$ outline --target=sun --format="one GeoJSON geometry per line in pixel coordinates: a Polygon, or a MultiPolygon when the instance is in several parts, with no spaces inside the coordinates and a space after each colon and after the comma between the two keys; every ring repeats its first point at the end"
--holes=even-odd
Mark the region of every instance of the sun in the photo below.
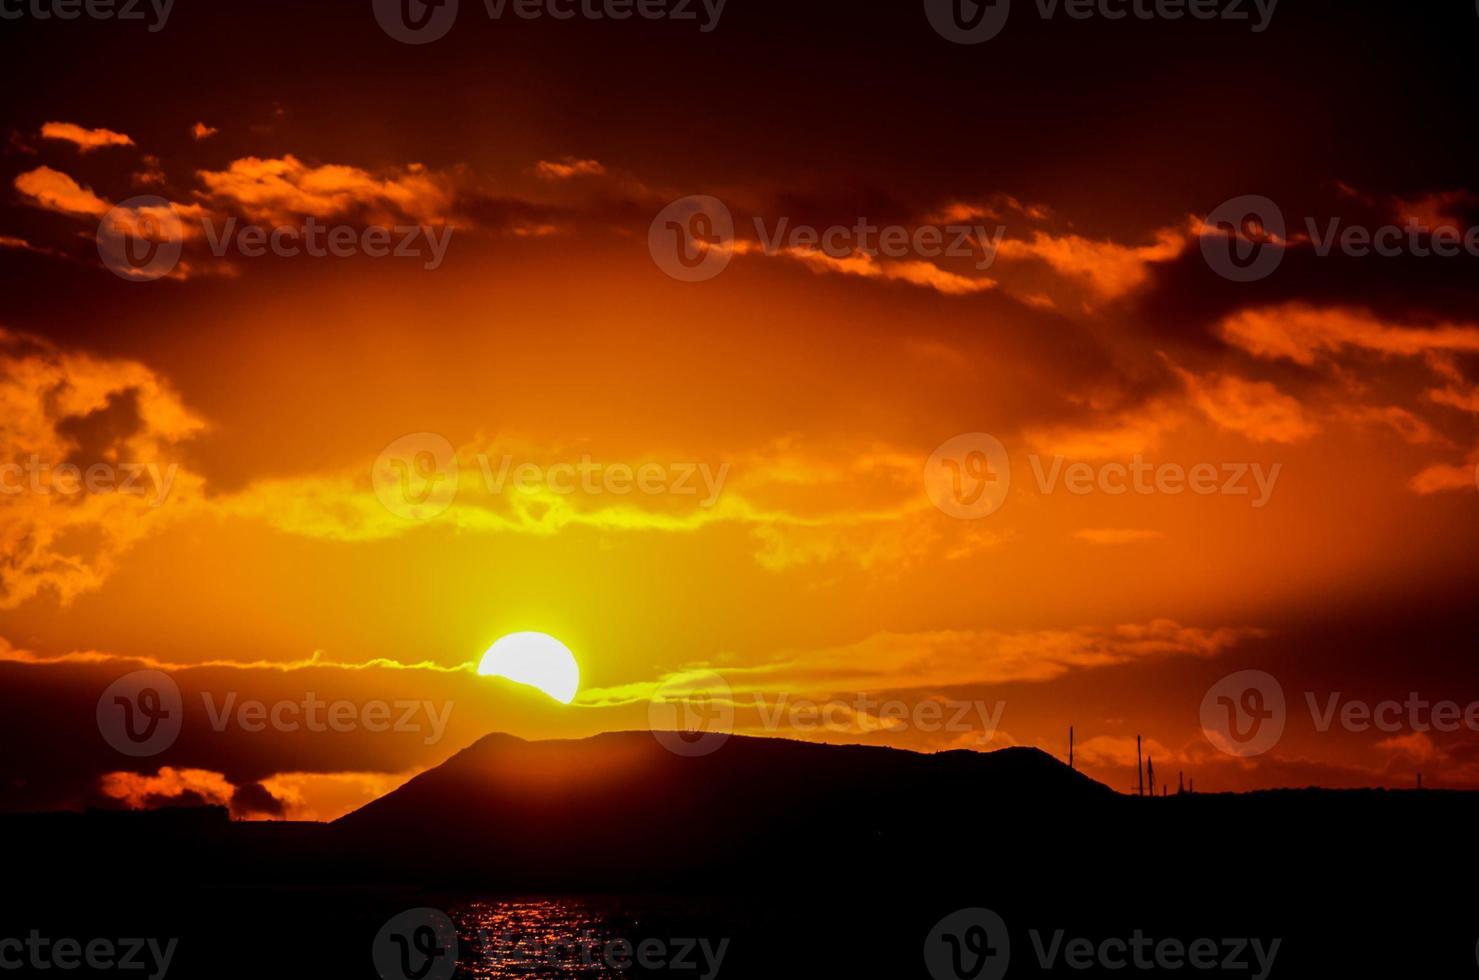
{"type": "Polygon", "coordinates": [[[572,702],[579,688],[579,668],[571,651],[562,642],[547,634],[536,632],[520,632],[507,635],[496,641],[484,654],[478,667],[478,675],[500,677],[536,688],[555,700],[565,704],[572,702]]]}

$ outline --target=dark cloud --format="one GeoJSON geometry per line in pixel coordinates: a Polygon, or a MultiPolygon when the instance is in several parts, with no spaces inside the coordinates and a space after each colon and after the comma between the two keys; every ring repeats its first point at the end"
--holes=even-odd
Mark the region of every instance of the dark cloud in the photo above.
{"type": "Polygon", "coordinates": [[[74,442],[76,447],[64,462],[84,468],[102,461],[127,462],[124,443],[143,429],[143,423],[140,414],[140,393],[135,387],[123,391],[110,393],[105,406],[81,415],[64,416],[57,421],[55,428],[59,435],[74,442]]]}
{"type": "Polygon", "coordinates": [[[236,787],[230,802],[230,808],[233,815],[238,818],[260,818],[265,817],[282,819],[287,813],[286,805],[260,783],[253,783],[236,787]]]}

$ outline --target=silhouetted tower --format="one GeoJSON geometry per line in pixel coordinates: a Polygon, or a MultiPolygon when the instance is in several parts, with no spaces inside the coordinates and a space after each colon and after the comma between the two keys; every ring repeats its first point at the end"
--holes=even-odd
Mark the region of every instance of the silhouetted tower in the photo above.
{"type": "Polygon", "coordinates": [[[1139,782],[1138,795],[1144,797],[1144,771],[1141,754],[1141,737],[1137,734],[1137,777],[1139,782]]]}
{"type": "Polygon", "coordinates": [[[1186,791],[1183,771],[1178,771],[1178,795],[1184,795],[1186,791]]]}
{"type": "Polygon", "coordinates": [[[1150,794],[1153,799],[1154,791],[1155,783],[1153,762],[1153,758],[1147,758],[1146,778],[1150,785],[1150,794]]]}

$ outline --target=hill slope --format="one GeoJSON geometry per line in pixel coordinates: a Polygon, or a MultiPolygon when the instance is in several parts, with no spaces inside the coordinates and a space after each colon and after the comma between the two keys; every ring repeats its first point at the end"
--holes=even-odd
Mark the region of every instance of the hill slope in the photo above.
{"type": "Polygon", "coordinates": [[[607,733],[583,740],[531,742],[501,734],[487,736],[438,767],[333,824],[336,837],[422,867],[427,874],[496,871],[507,878],[572,881],[682,876],[699,868],[710,874],[789,859],[822,864],[918,854],[961,832],[979,833],[981,826],[966,816],[1005,818],[1111,803],[1116,794],[1037,750],[1014,748],[986,754],[960,751],[929,755],[881,747],[828,745],[767,738],[733,737],[713,754],[687,758],[668,751],[648,732],[607,733]]]}

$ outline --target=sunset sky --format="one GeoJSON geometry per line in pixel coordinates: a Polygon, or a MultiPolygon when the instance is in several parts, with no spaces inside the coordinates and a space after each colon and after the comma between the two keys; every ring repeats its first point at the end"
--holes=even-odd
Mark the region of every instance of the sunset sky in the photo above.
{"type": "Polygon", "coordinates": [[[1479,701],[1474,658],[1479,446],[1479,257],[1319,255],[1306,223],[1468,229],[1479,215],[1479,154],[1468,132],[1479,19],[1467,3],[1357,17],[1333,1],[1283,5],[1263,33],[1227,23],[1041,20],[1028,3],[991,43],[958,46],[935,34],[919,5],[731,0],[713,31],[677,21],[491,20],[471,1],[445,39],[408,46],[382,32],[368,3],[177,3],[165,26],[89,20],[5,24],[0,39],[11,97],[0,110],[0,459],[139,466],[171,474],[168,493],[0,493],[0,808],[211,801],[246,817],[336,818],[494,730],[539,739],[648,727],[652,693],[685,670],[717,670],[736,694],[736,730],[933,750],[1032,745],[1064,758],[1073,724],[1080,769],[1122,791],[1134,785],[1137,733],[1163,774],[1184,771],[1206,791],[1316,784],[1479,787],[1479,732],[1317,730],[1305,699],[1479,701]],[[444,733],[214,731],[203,700],[295,700],[448,704],[444,733]],[[891,730],[865,715],[831,730],[768,728],[750,703],[781,698],[1003,703],[996,732],[891,730]],[[324,226],[433,228],[444,256],[214,255],[209,239],[225,224],[299,228],[311,218],[324,226]],[[141,667],[165,670],[185,693],[184,733],[158,757],[130,760],[101,739],[94,712],[110,682],[141,667]],[[1257,669],[1277,677],[1289,702],[1287,733],[1267,754],[1237,760],[1210,745],[1198,720],[1204,694],[1225,675],[1257,669]],[[977,226],[1002,235],[990,255],[876,257],[765,244],[779,224],[821,228],[977,226]],[[1043,492],[1037,464],[1206,464],[1246,472],[1250,494],[1043,492]],[[181,260],[157,281],[129,281],[104,266],[96,238],[105,215],[140,194],[171,201],[183,235],[181,260]],[[994,514],[963,520],[932,503],[925,468],[938,447],[971,432],[999,439],[1011,462],[1010,490],[994,514]],[[648,247],[654,218],[690,194],[722,200],[736,228],[722,273],[697,283],[668,276],[648,247]],[[1218,205],[1246,194],[1273,199],[1287,220],[1279,269],[1256,282],[1229,282],[1203,256],[1218,205]],[[520,629],[552,633],[576,653],[582,690],[569,707],[471,669],[493,640],[520,629]],[[455,501],[424,518],[383,502],[376,458],[412,433],[445,439],[459,468],[455,501]],[[568,493],[488,486],[488,467],[579,463],[691,476],[697,493],[568,493]],[[1251,472],[1278,475],[1261,497],[1251,472]]]}

